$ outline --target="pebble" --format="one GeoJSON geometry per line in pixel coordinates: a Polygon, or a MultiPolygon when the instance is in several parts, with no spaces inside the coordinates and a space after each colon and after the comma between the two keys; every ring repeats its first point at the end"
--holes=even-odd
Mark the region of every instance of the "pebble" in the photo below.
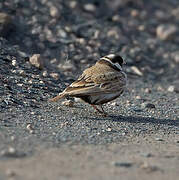
{"type": "Polygon", "coordinates": [[[93,12],[96,10],[96,6],[90,3],[88,3],[84,5],[84,8],[86,11],[93,12]]]}
{"type": "Polygon", "coordinates": [[[77,6],[77,1],[73,0],[69,2],[69,7],[73,9],[77,6]]]}
{"type": "Polygon", "coordinates": [[[41,58],[41,55],[39,54],[33,54],[35,55],[31,56],[29,60],[31,64],[40,69],[43,69],[43,62],[41,58]]]}
{"type": "Polygon", "coordinates": [[[122,167],[129,168],[133,165],[132,164],[131,162],[114,162],[114,166],[118,167],[122,167]]]}
{"type": "Polygon", "coordinates": [[[142,112],[143,110],[139,108],[134,108],[133,110],[138,113],[142,112]]]}
{"type": "Polygon", "coordinates": [[[10,147],[6,150],[2,150],[1,153],[2,156],[11,157],[12,157],[16,156],[16,152],[15,148],[11,147],[10,147]]]}
{"type": "Polygon", "coordinates": [[[164,91],[164,88],[160,86],[158,86],[157,89],[159,91],[164,91]]]}
{"type": "Polygon", "coordinates": [[[139,15],[139,11],[135,9],[134,8],[131,12],[131,16],[133,17],[137,17],[139,15]]]}
{"type": "Polygon", "coordinates": [[[179,7],[176,8],[172,10],[172,15],[176,17],[175,18],[179,20],[179,7]]]}
{"type": "Polygon", "coordinates": [[[147,88],[145,88],[144,92],[147,93],[151,93],[152,92],[151,89],[147,88]]]}
{"type": "Polygon", "coordinates": [[[119,39],[119,33],[116,31],[118,30],[112,29],[108,31],[107,34],[108,37],[114,37],[115,39],[119,39]]]}
{"type": "Polygon", "coordinates": [[[54,6],[51,6],[50,9],[50,15],[55,18],[59,18],[60,16],[59,10],[54,6]]]}
{"type": "Polygon", "coordinates": [[[5,37],[6,37],[12,28],[12,19],[8,14],[4,13],[0,13],[0,36],[5,37]]]}
{"type": "Polygon", "coordinates": [[[135,66],[131,66],[131,70],[136,74],[140,76],[143,76],[143,73],[135,66]]]}
{"type": "Polygon", "coordinates": [[[53,79],[58,80],[59,78],[59,74],[57,73],[50,73],[50,75],[53,79]]]}
{"type": "Polygon", "coordinates": [[[28,124],[26,127],[26,128],[29,132],[31,134],[35,133],[34,132],[34,130],[31,124],[28,124]]]}
{"type": "Polygon", "coordinates": [[[175,86],[171,85],[170,85],[167,90],[169,91],[167,92],[174,92],[175,88],[175,86]]]}
{"type": "Polygon", "coordinates": [[[141,98],[142,97],[138,95],[134,98],[137,100],[140,100],[141,98]]]}
{"type": "Polygon", "coordinates": [[[65,100],[67,101],[63,101],[61,104],[65,106],[72,107],[74,107],[74,101],[70,100],[65,100]]]}
{"type": "Polygon", "coordinates": [[[15,136],[11,136],[10,138],[12,142],[13,141],[15,140],[15,136]]]}
{"type": "Polygon", "coordinates": [[[114,106],[119,106],[119,102],[112,102],[111,105],[114,106]]]}
{"type": "Polygon", "coordinates": [[[43,71],[42,75],[43,77],[47,77],[48,75],[47,71],[43,71]]]}
{"type": "Polygon", "coordinates": [[[24,75],[25,77],[25,71],[21,69],[20,68],[19,73],[20,75],[24,75]]]}
{"type": "Polygon", "coordinates": [[[171,56],[172,56],[172,57],[176,63],[179,63],[179,51],[175,51],[177,52],[173,52],[171,56]]]}
{"type": "Polygon", "coordinates": [[[173,39],[177,31],[177,27],[175,25],[169,24],[162,24],[158,26],[156,30],[157,37],[162,40],[168,40],[173,39]]]}
{"type": "Polygon", "coordinates": [[[119,15],[115,15],[112,17],[112,21],[117,22],[119,22],[121,18],[120,17],[119,15]]]}
{"type": "Polygon", "coordinates": [[[69,72],[74,71],[76,70],[76,67],[72,64],[70,60],[67,61],[63,64],[59,64],[58,67],[63,70],[66,71],[71,71],[69,72]]]}
{"type": "Polygon", "coordinates": [[[139,31],[144,31],[145,30],[145,26],[143,25],[139,25],[138,28],[139,31]]]}
{"type": "Polygon", "coordinates": [[[144,163],[139,167],[145,170],[149,173],[149,172],[153,172],[158,170],[160,169],[156,166],[152,165],[150,165],[146,162],[144,163]]]}
{"type": "Polygon", "coordinates": [[[58,28],[57,35],[58,36],[65,39],[66,37],[67,39],[67,34],[64,30],[60,28],[59,30],[58,28]]]}
{"type": "Polygon", "coordinates": [[[156,141],[165,141],[161,138],[157,138],[159,137],[155,138],[156,141]]]}
{"type": "Polygon", "coordinates": [[[111,132],[112,130],[113,129],[109,127],[105,130],[108,132],[111,132]]]}
{"type": "Polygon", "coordinates": [[[149,109],[156,108],[154,104],[150,103],[147,103],[145,106],[145,108],[151,108],[149,109]]]}
{"type": "Polygon", "coordinates": [[[27,124],[26,128],[29,130],[32,130],[33,129],[31,124],[27,124]]]}
{"type": "Polygon", "coordinates": [[[75,96],[74,100],[76,103],[80,103],[84,101],[83,100],[79,98],[76,98],[75,96]]]}
{"type": "Polygon", "coordinates": [[[17,62],[16,60],[12,60],[12,65],[15,66],[16,66],[17,62]]]}

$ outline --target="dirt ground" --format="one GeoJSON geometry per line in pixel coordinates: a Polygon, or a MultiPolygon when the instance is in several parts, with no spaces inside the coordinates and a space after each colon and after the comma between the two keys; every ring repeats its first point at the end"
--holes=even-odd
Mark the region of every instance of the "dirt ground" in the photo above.
{"type": "Polygon", "coordinates": [[[179,4],[178,0],[149,1],[141,0],[134,1],[130,0],[94,0],[90,1],[84,0],[75,1],[51,0],[15,0],[0,1],[0,180],[28,180],[85,179],[89,180],[108,179],[116,179],[133,180],[137,179],[176,180],[179,176],[179,70],[179,4]],[[128,85],[125,92],[117,99],[105,105],[104,109],[110,115],[105,117],[95,113],[89,105],[79,101],[71,99],[73,104],[71,108],[61,102],[51,103],[47,100],[55,96],[78,77],[84,69],[94,64],[98,58],[109,53],[119,53],[126,61],[124,69],[128,77],[128,85]],[[33,63],[31,57],[35,54],[40,54],[37,62],[33,63]]]}

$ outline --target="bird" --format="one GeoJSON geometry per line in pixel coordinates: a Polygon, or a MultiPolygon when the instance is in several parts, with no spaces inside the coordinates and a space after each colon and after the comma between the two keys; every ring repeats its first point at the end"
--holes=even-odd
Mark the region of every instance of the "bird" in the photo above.
{"type": "Polygon", "coordinates": [[[51,102],[55,102],[66,97],[74,97],[82,99],[85,102],[91,105],[96,111],[105,115],[106,113],[104,110],[102,105],[111,101],[117,98],[124,92],[127,82],[127,76],[125,72],[124,72],[122,68],[125,63],[123,59],[120,55],[116,54],[110,54],[100,58],[94,65],[84,70],[81,76],[64,90],[64,91],[60,93],[55,97],[48,100],[51,102]],[[101,107],[101,111],[97,106],[99,105],[101,107]]]}

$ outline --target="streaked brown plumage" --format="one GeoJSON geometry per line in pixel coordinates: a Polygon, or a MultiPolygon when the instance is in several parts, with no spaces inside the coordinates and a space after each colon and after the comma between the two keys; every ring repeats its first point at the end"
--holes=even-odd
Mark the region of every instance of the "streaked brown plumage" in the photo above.
{"type": "Polygon", "coordinates": [[[92,105],[98,112],[100,112],[104,113],[103,108],[101,112],[95,105],[101,105],[108,102],[113,100],[122,94],[126,85],[126,81],[127,79],[126,75],[123,71],[122,69],[123,59],[119,56],[113,55],[115,54],[111,54],[101,58],[100,60],[96,62],[96,64],[89,68],[85,70],[81,76],[61,93],[57,96],[49,100],[53,102],[68,96],[77,97],[92,105]]]}

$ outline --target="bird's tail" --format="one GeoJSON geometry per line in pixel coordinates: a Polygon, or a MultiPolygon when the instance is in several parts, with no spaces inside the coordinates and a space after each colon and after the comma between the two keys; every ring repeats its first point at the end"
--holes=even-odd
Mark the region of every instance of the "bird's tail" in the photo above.
{"type": "Polygon", "coordinates": [[[51,102],[55,102],[59,100],[60,99],[64,98],[66,95],[66,94],[62,92],[63,93],[61,93],[55,97],[48,100],[51,102]]]}

